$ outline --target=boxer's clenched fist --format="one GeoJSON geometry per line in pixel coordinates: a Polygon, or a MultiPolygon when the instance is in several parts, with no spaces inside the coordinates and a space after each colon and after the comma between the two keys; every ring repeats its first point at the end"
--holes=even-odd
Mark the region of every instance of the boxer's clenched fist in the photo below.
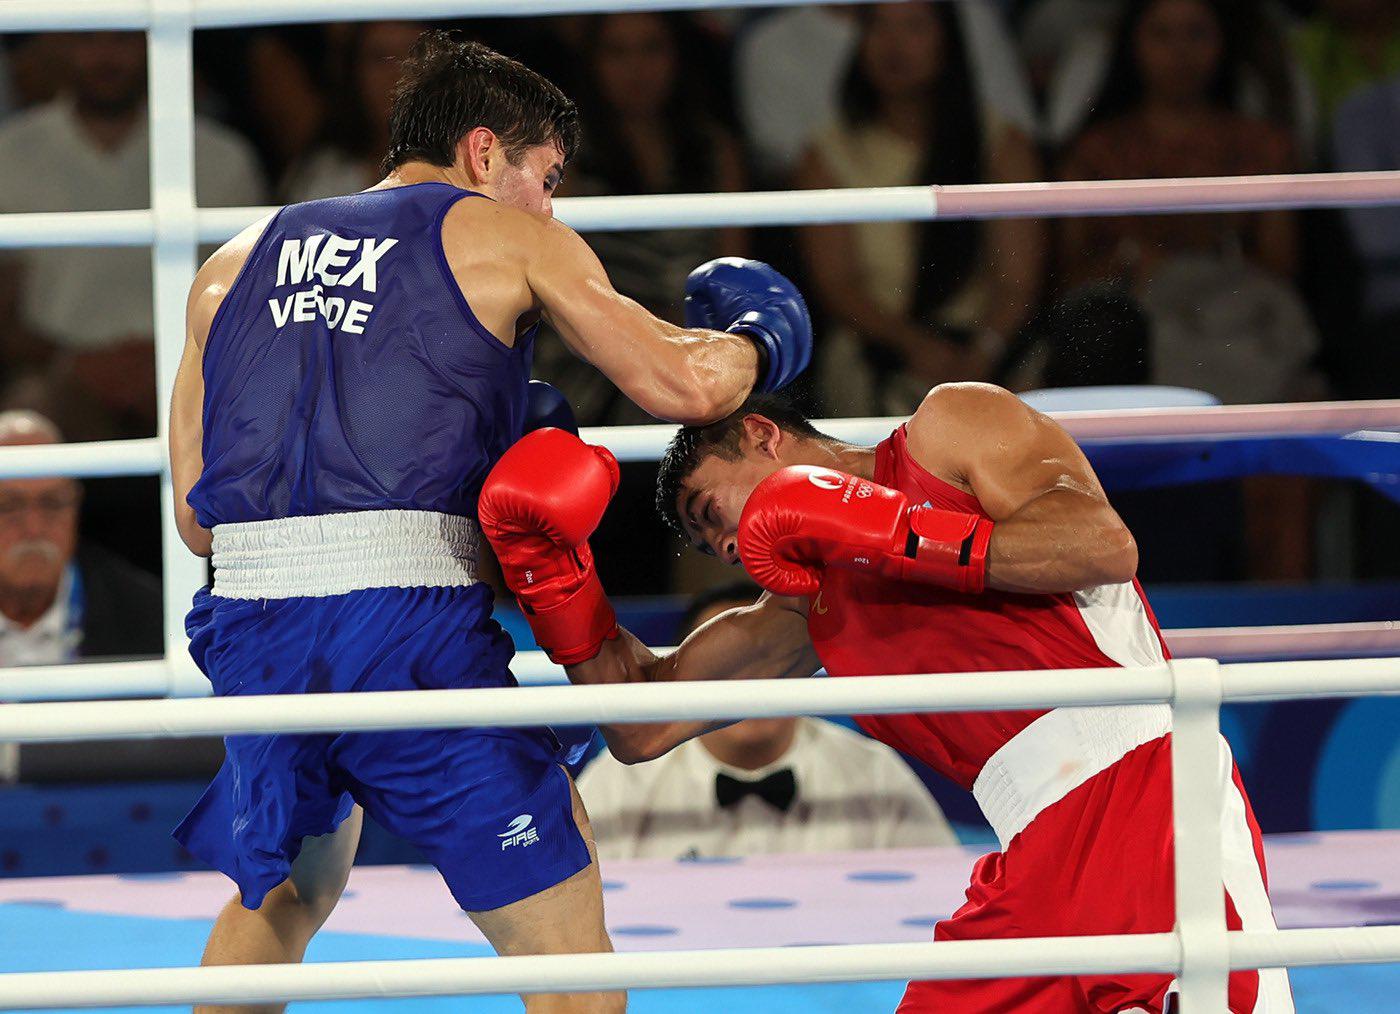
{"type": "Polygon", "coordinates": [[[615,458],[606,449],[589,445],[562,429],[546,428],[525,435],[502,456],[484,482],[478,505],[478,520],[500,563],[506,584],[514,591],[540,645],[557,664],[575,664],[596,656],[604,640],[617,636],[616,618],[598,579],[588,541],[618,486],[619,472],[615,458]]]}
{"type": "Polygon", "coordinates": [[[825,567],[871,571],[887,578],[945,586],[962,592],[979,593],[985,588],[986,560],[993,523],[978,515],[925,507],[910,507],[904,494],[865,479],[817,466],[789,466],[778,471],[757,486],[744,507],[739,526],[739,553],[746,569],[757,582],[775,594],[809,596],[818,592],[825,567]]]}

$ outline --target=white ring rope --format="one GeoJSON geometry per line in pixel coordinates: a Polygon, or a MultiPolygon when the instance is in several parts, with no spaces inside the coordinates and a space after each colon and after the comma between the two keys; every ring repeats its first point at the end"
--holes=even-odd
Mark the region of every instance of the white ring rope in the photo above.
{"type": "MultiPolygon", "coordinates": [[[[294,708],[280,695],[186,699],[12,704],[0,709],[0,742],[47,742],[250,734],[305,733],[497,726],[572,725],[728,718],[1038,709],[1072,706],[1161,703],[1172,700],[1178,671],[1208,660],[1190,659],[1143,667],[874,676],[857,679],[696,681],[675,683],[334,693],[297,695],[294,708]]],[[[1219,666],[1224,699],[1316,698],[1400,693],[1400,656],[1383,658],[1226,664],[1219,666]]]]}
{"type": "MultiPolygon", "coordinates": [[[[1151,180],[1059,182],[767,192],[581,197],[560,199],[554,206],[558,218],[583,232],[734,226],[795,226],[853,222],[1152,214],[1168,212],[1213,212],[1391,205],[1400,203],[1400,171],[1151,180]]],[[[11,213],[0,215],[0,248],[43,246],[149,246],[156,236],[154,215],[148,210],[11,213]]],[[[191,210],[197,237],[203,242],[221,242],[278,209],[274,206],[191,210]]]]}
{"type": "MultiPolygon", "coordinates": [[[[992,978],[1004,975],[1101,974],[1105,972],[1178,973],[1182,966],[1181,948],[1174,934],[1158,934],[1018,939],[1010,962],[1006,940],[986,940],[653,952],[316,963],[312,964],[68,971],[0,974],[0,1009],[47,1009],[76,1007],[214,1004],[583,991],[590,990],[748,986],[918,979],[992,978]]],[[[1229,968],[1371,964],[1400,961],[1400,927],[1376,926],[1363,928],[1295,929],[1270,932],[1231,932],[1226,937],[1229,968]]]]}
{"type": "MultiPolygon", "coordinates": [[[[188,6],[195,28],[239,27],[266,24],[371,20],[488,17],[505,16],[514,17],[611,12],[706,10],[791,6],[794,0],[391,0],[173,0],[188,6]]],[[[0,4],[0,31],[78,30],[83,29],[144,29],[153,25],[152,7],[171,6],[169,0],[7,0],[0,4]]],[[[803,0],[809,6],[844,4],[852,0],[803,0]]]]}
{"type": "MultiPolygon", "coordinates": [[[[1156,408],[1048,413],[1078,440],[1133,440],[1280,435],[1344,435],[1359,431],[1400,428],[1400,400],[1194,407],[1183,409],[1156,408]]],[[[163,474],[167,466],[166,447],[158,438],[49,445],[0,447],[0,478],[22,478],[59,475],[76,477],[163,474]]],[[[674,424],[582,428],[583,440],[608,447],[621,462],[655,461],[676,431],[674,424]]],[[[851,443],[874,445],[907,420],[899,416],[812,420],[815,426],[829,435],[851,443]]]]}
{"type": "MultiPolygon", "coordinates": [[[[1400,621],[1247,627],[1167,629],[1161,633],[1176,658],[1214,658],[1226,661],[1234,659],[1400,656],[1400,621]]],[[[212,696],[211,685],[186,657],[184,666],[161,659],[0,668],[0,701],[13,703],[212,696]]],[[[521,686],[556,686],[567,682],[563,669],[538,650],[517,652],[510,667],[521,686]]],[[[673,646],[652,649],[663,656],[675,650],[673,646]]]]}

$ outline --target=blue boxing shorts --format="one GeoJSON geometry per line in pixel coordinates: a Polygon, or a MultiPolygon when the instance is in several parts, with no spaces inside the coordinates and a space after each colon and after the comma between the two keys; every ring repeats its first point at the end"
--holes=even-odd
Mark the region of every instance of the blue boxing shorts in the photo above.
{"type": "MultiPolygon", "coordinates": [[[[573,816],[565,749],[549,728],[482,728],[362,733],[227,736],[224,766],[174,835],[191,853],[236,881],[246,908],[258,909],[267,892],[287,878],[305,837],[332,833],[358,803],[380,825],[417,846],[438,869],[460,907],[473,912],[498,908],[552,887],[588,866],[591,857],[573,816]]],[[[486,585],[363,588],[340,594],[260,598],[227,597],[205,589],[197,593],[186,622],[193,657],[220,696],[284,694],[287,708],[296,709],[296,694],[514,686],[508,663],[514,647],[491,616],[492,593],[486,585]]],[[[216,592],[220,584],[216,530],[216,592]]]]}

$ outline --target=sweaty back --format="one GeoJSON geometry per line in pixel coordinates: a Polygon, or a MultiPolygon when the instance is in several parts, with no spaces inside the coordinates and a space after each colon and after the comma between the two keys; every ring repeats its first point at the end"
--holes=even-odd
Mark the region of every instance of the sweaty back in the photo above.
{"type": "Polygon", "coordinates": [[[440,183],[425,183],[287,206],[276,215],[261,235],[211,325],[204,352],[203,475],[187,497],[202,525],[369,510],[408,509],[474,517],[481,482],[494,462],[521,435],[532,354],[533,330],[508,347],[477,322],[447,264],[440,239],[443,217],[458,200],[481,196],[440,183]]]}

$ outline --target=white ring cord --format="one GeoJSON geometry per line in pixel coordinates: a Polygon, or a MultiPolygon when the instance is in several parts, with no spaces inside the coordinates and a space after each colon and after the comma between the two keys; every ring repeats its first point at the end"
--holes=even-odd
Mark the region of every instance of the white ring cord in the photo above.
{"type": "MultiPolygon", "coordinates": [[[[588,232],[646,229],[736,226],[794,226],[850,222],[1151,214],[1163,212],[1215,212],[1393,205],[1400,202],[1400,170],[1363,173],[1298,174],[1278,176],[959,185],[925,187],[859,188],[806,191],[581,197],[560,199],[555,205],[556,217],[578,230],[588,232]]],[[[0,215],[0,247],[95,245],[120,246],[150,245],[156,237],[154,216],[147,210],[14,213],[0,215]]],[[[190,210],[199,240],[220,243],[277,209],[267,206],[190,210]]]]}
{"type": "MultiPolygon", "coordinates": [[[[1257,627],[1201,628],[1162,631],[1168,646],[1175,658],[1208,657],[1223,659],[1362,657],[1400,655],[1400,622],[1387,622],[1257,627]]],[[[210,682],[187,660],[185,666],[173,665],[163,659],[0,668],[0,702],[27,702],[211,696],[210,682]]],[[[540,651],[522,651],[514,657],[510,668],[522,686],[560,685],[567,682],[563,670],[540,651]]],[[[670,654],[672,646],[653,649],[659,654],[670,654]]]]}
{"type": "MultiPolygon", "coordinates": [[[[12,704],[0,709],[0,742],[43,742],[227,735],[500,726],[563,725],[729,718],[1005,710],[1170,702],[1176,669],[1211,660],[1190,659],[1153,666],[988,673],[919,674],[807,680],[772,679],[639,684],[335,693],[297,695],[294,709],[279,695],[189,699],[12,704]]],[[[1265,700],[1400,694],[1400,657],[1228,664],[1219,666],[1225,700],[1265,700]]]]}
{"type": "MultiPolygon", "coordinates": [[[[1011,971],[1023,975],[1088,974],[1110,970],[1169,973],[1181,967],[1180,945],[1171,933],[1116,936],[1017,939],[1010,966],[1006,941],[981,940],[914,943],[454,959],[434,959],[253,966],[13,973],[0,977],[0,1009],[233,1003],[574,991],[926,979],[993,978],[1011,971]]],[[[1231,968],[1383,963],[1400,960],[1400,927],[1228,933],[1228,961],[1231,968]]]]}
{"type": "MultiPolygon", "coordinates": [[[[1214,440],[1240,436],[1285,435],[1345,435],[1365,430],[1383,430],[1400,427],[1400,399],[1374,401],[1212,406],[1177,409],[1152,408],[1119,410],[1096,410],[1048,413],[1078,440],[1214,440]]],[[[161,474],[167,467],[166,447],[158,438],[45,445],[0,447],[0,478],[22,478],[59,475],[78,477],[161,474]]],[[[582,428],[580,435],[587,442],[608,447],[621,462],[656,461],[678,428],[669,424],[582,428]]],[[[838,439],[857,444],[876,444],[907,420],[900,416],[812,420],[817,428],[838,439]]]]}
{"type": "MultiPolygon", "coordinates": [[[[388,0],[193,0],[194,27],[205,28],[329,21],[379,20],[391,16],[403,19],[455,18],[625,12],[696,10],[792,6],[793,0],[388,0]]],[[[153,23],[151,4],[160,5],[160,0],[7,0],[0,7],[0,32],[19,31],[97,29],[146,29],[153,23]]],[[[851,0],[803,0],[810,6],[847,3],[851,0]]]]}

